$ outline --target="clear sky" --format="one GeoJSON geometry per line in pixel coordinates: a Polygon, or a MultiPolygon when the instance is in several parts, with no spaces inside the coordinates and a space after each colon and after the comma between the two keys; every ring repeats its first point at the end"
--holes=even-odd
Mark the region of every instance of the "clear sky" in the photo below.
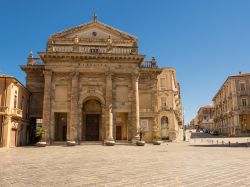
{"type": "Polygon", "coordinates": [[[145,54],[147,59],[155,56],[160,66],[169,67],[175,67],[177,71],[177,78],[181,85],[181,89],[185,114],[185,123],[189,122],[196,114],[198,107],[211,103],[212,98],[229,75],[233,75],[239,72],[250,72],[250,0],[122,0],[43,0],[39,1],[29,0],[0,0],[0,73],[16,76],[21,82],[25,83],[25,74],[20,70],[19,65],[26,64],[27,56],[30,50],[34,53],[45,50],[46,42],[49,35],[62,30],[90,21],[94,12],[96,12],[100,21],[109,25],[136,36],[139,38],[140,53],[145,54]]]}

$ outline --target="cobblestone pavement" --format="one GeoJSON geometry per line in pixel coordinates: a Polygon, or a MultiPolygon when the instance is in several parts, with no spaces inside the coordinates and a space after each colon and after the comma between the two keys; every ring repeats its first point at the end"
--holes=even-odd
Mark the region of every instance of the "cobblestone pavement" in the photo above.
{"type": "Polygon", "coordinates": [[[96,186],[163,186],[178,186],[197,187],[204,186],[208,187],[227,186],[233,187],[250,186],[250,148],[244,147],[207,147],[203,145],[192,145],[189,143],[165,143],[159,146],[149,144],[144,147],[133,146],[129,145],[118,145],[111,147],[99,145],[81,145],[73,147],[59,146],[48,146],[44,148],[32,147],[23,147],[8,149],[0,148],[0,187],[17,186],[25,187],[32,186],[96,186]]]}

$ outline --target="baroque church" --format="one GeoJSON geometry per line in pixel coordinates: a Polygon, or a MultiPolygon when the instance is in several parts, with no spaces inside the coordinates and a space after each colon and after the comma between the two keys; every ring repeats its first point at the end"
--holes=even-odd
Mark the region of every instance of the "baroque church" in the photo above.
{"type": "Polygon", "coordinates": [[[48,144],[65,141],[74,144],[79,144],[83,141],[103,141],[103,143],[122,141],[134,142],[138,137],[138,129],[142,128],[146,135],[142,138],[147,142],[151,142],[153,138],[154,134],[158,133],[163,140],[177,141],[183,139],[183,124],[182,107],[179,83],[176,80],[176,72],[174,68],[158,68],[156,59],[153,56],[152,60],[146,61],[144,55],[139,54],[138,41],[136,37],[107,25],[98,21],[95,15],[92,21],[51,35],[48,39],[47,44],[46,51],[38,53],[38,58],[33,57],[32,53],[28,56],[27,65],[22,65],[21,68],[26,74],[26,87],[31,93],[29,112],[31,126],[42,126],[45,131],[42,141],[48,144]]]}

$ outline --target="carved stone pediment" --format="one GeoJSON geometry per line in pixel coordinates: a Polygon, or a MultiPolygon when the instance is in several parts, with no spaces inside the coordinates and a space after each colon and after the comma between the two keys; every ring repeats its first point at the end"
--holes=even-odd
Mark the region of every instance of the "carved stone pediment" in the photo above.
{"type": "Polygon", "coordinates": [[[56,33],[49,38],[54,39],[70,39],[75,40],[76,37],[78,39],[76,40],[87,39],[93,39],[93,40],[97,39],[101,39],[108,40],[109,37],[113,40],[126,40],[135,41],[139,40],[135,37],[127,33],[121,31],[117,29],[111,27],[98,21],[94,21],[86,24],[80,25],[61,32],[56,33]]]}

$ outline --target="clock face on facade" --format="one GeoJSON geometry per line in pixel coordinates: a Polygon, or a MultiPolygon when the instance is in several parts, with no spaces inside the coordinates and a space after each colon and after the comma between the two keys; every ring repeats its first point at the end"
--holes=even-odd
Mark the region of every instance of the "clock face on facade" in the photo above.
{"type": "Polygon", "coordinates": [[[95,36],[93,37],[97,36],[97,32],[93,31],[95,32],[92,32],[92,36],[95,36]]]}

